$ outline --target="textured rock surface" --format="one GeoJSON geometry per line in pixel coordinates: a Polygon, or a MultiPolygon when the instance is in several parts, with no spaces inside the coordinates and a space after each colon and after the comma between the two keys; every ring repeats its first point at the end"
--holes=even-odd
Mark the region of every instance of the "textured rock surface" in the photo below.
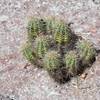
{"type": "Polygon", "coordinates": [[[72,23],[71,26],[75,33],[82,36],[86,39],[88,39],[93,42],[95,47],[100,50],[100,0],[0,0],[0,100],[100,100],[100,55],[97,56],[97,60],[96,61],[91,68],[86,70],[87,76],[85,80],[81,79],[80,77],[72,79],[71,82],[64,84],[65,85],[60,85],[56,83],[49,77],[47,72],[41,69],[39,69],[35,68],[26,61],[23,57],[20,51],[20,48],[23,42],[25,42],[26,38],[26,29],[27,21],[28,21],[30,17],[35,16],[45,17],[52,16],[60,17],[61,18],[68,22],[72,23]]]}

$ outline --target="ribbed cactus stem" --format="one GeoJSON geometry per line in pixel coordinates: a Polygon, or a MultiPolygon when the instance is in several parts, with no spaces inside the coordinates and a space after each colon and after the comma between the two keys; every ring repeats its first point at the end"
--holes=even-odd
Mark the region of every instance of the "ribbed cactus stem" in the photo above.
{"type": "Polygon", "coordinates": [[[52,71],[55,69],[59,68],[60,66],[60,55],[55,51],[51,51],[47,52],[43,60],[44,62],[44,66],[47,70],[52,71]]]}
{"type": "Polygon", "coordinates": [[[78,57],[76,51],[71,51],[66,54],[65,55],[65,61],[66,67],[68,70],[71,75],[72,73],[72,75],[77,73],[79,66],[78,57]]]}
{"type": "Polygon", "coordinates": [[[35,41],[35,51],[37,55],[39,58],[43,58],[45,54],[47,51],[48,47],[48,43],[45,37],[46,36],[39,36],[41,37],[37,37],[35,41]]]}
{"type": "Polygon", "coordinates": [[[79,51],[80,56],[84,61],[84,62],[88,63],[95,57],[96,53],[95,48],[94,50],[93,44],[92,44],[88,41],[84,40],[80,40],[80,42],[79,40],[77,44],[77,48],[79,51]]]}
{"type": "Polygon", "coordinates": [[[67,45],[69,43],[70,39],[70,34],[69,36],[70,32],[69,34],[69,29],[67,25],[63,22],[59,21],[61,22],[56,22],[55,27],[54,36],[54,40],[59,44],[66,44],[67,45]]]}
{"type": "Polygon", "coordinates": [[[50,19],[46,19],[47,27],[47,32],[53,34],[54,32],[55,24],[55,20],[52,18],[48,18],[50,19]]]}
{"type": "Polygon", "coordinates": [[[52,31],[52,20],[46,20],[47,26],[47,31],[51,33],[52,31]]]}
{"type": "Polygon", "coordinates": [[[39,29],[38,31],[38,25],[39,23],[37,18],[33,18],[29,21],[28,25],[27,30],[28,28],[28,36],[29,40],[31,40],[37,37],[39,29]]]}
{"type": "Polygon", "coordinates": [[[36,59],[36,56],[32,48],[32,45],[31,44],[27,42],[23,47],[22,50],[23,54],[26,58],[28,60],[32,63],[34,63],[36,59]]]}

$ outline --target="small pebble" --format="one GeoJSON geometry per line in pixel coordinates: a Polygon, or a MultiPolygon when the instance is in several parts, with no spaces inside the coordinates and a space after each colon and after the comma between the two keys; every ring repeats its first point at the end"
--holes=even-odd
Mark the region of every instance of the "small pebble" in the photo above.
{"type": "Polygon", "coordinates": [[[0,18],[0,22],[3,22],[8,20],[8,16],[4,15],[1,15],[0,18]]]}
{"type": "Polygon", "coordinates": [[[82,79],[86,79],[86,78],[88,74],[87,73],[83,73],[80,77],[82,79]]]}

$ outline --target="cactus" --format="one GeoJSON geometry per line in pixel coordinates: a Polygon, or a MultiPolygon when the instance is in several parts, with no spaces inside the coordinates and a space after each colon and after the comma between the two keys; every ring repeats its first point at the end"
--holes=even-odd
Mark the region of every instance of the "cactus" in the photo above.
{"type": "Polygon", "coordinates": [[[54,32],[57,24],[57,21],[53,18],[48,18],[50,19],[46,19],[46,24],[47,22],[46,26],[47,24],[47,32],[51,34],[52,36],[54,32]]]}
{"type": "Polygon", "coordinates": [[[53,21],[50,19],[46,19],[47,27],[47,29],[48,33],[52,33],[53,29],[53,21]]]}
{"type": "Polygon", "coordinates": [[[48,43],[45,37],[46,36],[41,36],[36,38],[34,46],[35,46],[35,51],[37,55],[39,58],[43,58],[45,54],[47,51],[48,47],[48,43]]]}
{"type": "Polygon", "coordinates": [[[84,40],[81,40],[77,42],[77,46],[76,46],[79,52],[80,56],[85,64],[87,64],[91,63],[91,60],[95,57],[96,53],[96,52],[92,44],[88,41],[84,40]]]}
{"type": "Polygon", "coordinates": [[[73,75],[77,74],[79,67],[79,62],[78,57],[76,51],[70,51],[66,54],[65,55],[65,61],[66,67],[68,70],[69,74],[73,75]]]}
{"type": "Polygon", "coordinates": [[[51,51],[47,52],[47,53],[44,58],[43,60],[44,62],[44,66],[47,70],[52,71],[60,67],[60,55],[55,51],[51,51]]]}
{"type": "Polygon", "coordinates": [[[70,37],[70,32],[68,27],[65,23],[60,21],[58,23],[56,20],[55,25],[54,38],[55,41],[59,44],[68,44],[71,38],[70,37]]]}
{"type": "Polygon", "coordinates": [[[32,63],[34,63],[36,59],[36,56],[32,48],[32,45],[28,42],[23,46],[22,50],[23,54],[27,60],[31,62],[32,63]]]}
{"type": "Polygon", "coordinates": [[[39,21],[37,20],[40,20],[36,18],[32,18],[29,22],[28,25],[27,30],[28,28],[28,36],[29,40],[34,40],[37,36],[39,32],[38,25],[39,21]]]}
{"type": "Polygon", "coordinates": [[[39,33],[45,34],[47,31],[47,27],[46,23],[43,19],[39,19],[38,27],[39,33]]]}
{"type": "Polygon", "coordinates": [[[44,33],[42,34],[46,33],[47,29],[47,27],[46,23],[43,19],[33,18],[29,21],[28,25],[27,30],[28,28],[28,34],[29,40],[32,40],[37,37],[37,35],[41,34],[39,33],[44,33]]]}
{"type": "Polygon", "coordinates": [[[92,62],[96,54],[96,50],[93,48],[92,44],[87,41],[83,40],[77,42],[77,47],[75,44],[78,39],[78,37],[74,34],[71,32],[70,28],[67,24],[60,20],[60,21],[53,18],[51,19],[47,19],[33,18],[29,21],[28,26],[28,40],[29,42],[24,46],[23,51],[23,55],[32,63],[39,67],[44,67],[55,80],[62,83],[69,79],[72,76],[77,75],[83,71],[85,67],[83,66],[85,65],[89,65],[89,67],[92,63],[91,62],[92,59],[92,62]]]}

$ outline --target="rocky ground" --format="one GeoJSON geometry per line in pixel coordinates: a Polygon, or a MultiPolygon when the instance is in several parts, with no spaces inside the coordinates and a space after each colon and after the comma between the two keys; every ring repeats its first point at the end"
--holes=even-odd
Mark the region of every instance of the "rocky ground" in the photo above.
{"type": "Polygon", "coordinates": [[[0,100],[100,100],[100,54],[96,57],[96,61],[91,68],[87,69],[83,74],[87,73],[87,75],[86,79],[83,79],[79,77],[78,78],[74,78],[69,82],[63,85],[60,85],[54,82],[49,76],[47,72],[42,69],[35,68],[24,59],[21,52],[21,46],[26,40],[27,34],[26,28],[28,20],[33,16],[46,17],[54,16],[58,18],[60,18],[69,23],[72,23],[71,26],[73,30],[76,34],[81,35],[83,38],[88,39],[92,42],[93,42],[96,49],[100,50],[100,0],[0,0],[0,100]]]}

